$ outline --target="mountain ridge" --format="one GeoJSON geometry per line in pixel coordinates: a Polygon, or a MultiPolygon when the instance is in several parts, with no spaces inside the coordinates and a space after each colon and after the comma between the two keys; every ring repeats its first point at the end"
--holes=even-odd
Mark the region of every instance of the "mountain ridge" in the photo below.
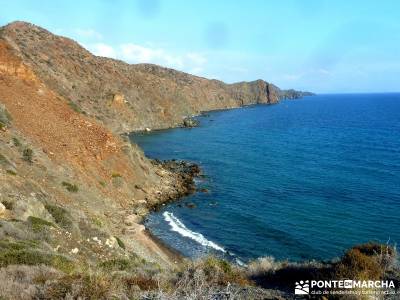
{"type": "Polygon", "coordinates": [[[293,93],[283,91],[274,85],[263,80],[227,84],[221,81],[213,79],[208,79],[172,69],[152,64],[129,64],[120,60],[95,56],[71,39],[54,35],[48,31],[32,24],[17,21],[2,28],[0,35],[13,47],[16,54],[50,87],[69,100],[72,104],[87,114],[96,118],[113,131],[119,133],[142,130],[146,128],[159,129],[181,126],[184,118],[193,115],[212,110],[234,108],[252,104],[269,104],[276,103],[284,97],[291,98],[302,97],[301,92],[293,93]],[[84,77],[86,82],[81,82],[84,77]]]}

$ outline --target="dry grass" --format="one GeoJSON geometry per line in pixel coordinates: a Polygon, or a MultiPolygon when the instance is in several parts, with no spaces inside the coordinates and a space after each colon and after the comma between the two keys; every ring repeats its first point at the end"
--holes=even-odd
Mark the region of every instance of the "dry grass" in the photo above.
{"type": "Polygon", "coordinates": [[[347,251],[339,262],[334,266],[336,278],[366,280],[377,280],[383,278],[387,270],[391,268],[395,262],[396,257],[396,253],[395,249],[387,245],[382,245],[374,243],[368,243],[366,244],[358,245],[347,251]]]}
{"type": "Polygon", "coordinates": [[[60,272],[52,268],[45,266],[34,266],[16,265],[12,265],[0,269],[0,298],[5,299],[22,299],[20,300],[38,299],[43,295],[41,291],[44,283],[58,278],[62,275],[60,272]]]}
{"type": "MultiPolygon", "coordinates": [[[[270,257],[262,258],[249,264],[246,269],[231,264],[223,260],[213,257],[209,257],[192,262],[187,262],[178,270],[174,272],[159,269],[156,265],[147,262],[135,256],[125,258],[121,257],[112,259],[78,272],[66,274],[49,267],[36,265],[28,266],[6,266],[0,269],[0,279],[7,277],[4,284],[0,283],[0,296],[10,295],[11,299],[145,299],[172,300],[178,299],[189,300],[222,299],[269,299],[282,295],[285,291],[292,293],[293,282],[299,278],[322,279],[331,279],[337,276],[347,276],[354,279],[376,279],[386,277],[388,269],[393,271],[394,265],[395,249],[377,245],[368,244],[354,247],[345,253],[341,260],[335,263],[325,264],[317,262],[291,263],[284,261],[276,261],[270,257]],[[263,287],[273,289],[269,291],[255,287],[253,281],[263,287]],[[20,277],[16,276],[18,270],[22,270],[20,277]]],[[[26,250],[24,245],[12,244],[3,248],[11,248],[15,251],[26,250]]],[[[54,265],[58,270],[60,265],[54,265]]],[[[398,270],[392,274],[399,274],[398,270]]]]}

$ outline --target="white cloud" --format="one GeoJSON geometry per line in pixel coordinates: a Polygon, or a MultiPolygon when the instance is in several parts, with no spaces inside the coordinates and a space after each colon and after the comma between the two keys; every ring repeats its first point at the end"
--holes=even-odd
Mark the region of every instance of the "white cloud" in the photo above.
{"type": "Polygon", "coordinates": [[[113,58],[117,58],[117,53],[112,46],[102,43],[97,43],[88,46],[89,50],[94,54],[98,56],[108,57],[113,58]]]}
{"type": "Polygon", "coordinates": [[[115,58],[123,60],[129,63],[151,63],[163,66],[177,69],[200,75],[203,71],[207,63],[207,59],[203,54],[194,52],[183,53],[175,53],[158,47],[150,46],[145,46],[132,43],[127,43],[114,46],[104,43],[94,43],[92,44],[86,44],[86,48],[88,49],[96,55],[101,56],[115,58]]]}
{"type": "Polygon", "coordinates": [[[197,75],[201,75],[204,70],[204,68],[200,67],[196,67],[194,68],[193,68],[188,71],[190,74],[197,75]]]}
{"type": "Polygon", "coordinates": [[[181,56],[168,53],[163,49],[157,48],[151,48],[131,43],[120,45],[121,58],[129,62],[134,63],[153,63],[181,69],[185,66],[181,56]]]}
{"type": "Polygon", "coordinates": [[[101,34],[98,32],[92,29],[85,29],[77,28],[76,30],[75,28],[75,33],[79,36],[77,37],[88,39],[93,39],[100,40],[103,38],[101,34]]]}

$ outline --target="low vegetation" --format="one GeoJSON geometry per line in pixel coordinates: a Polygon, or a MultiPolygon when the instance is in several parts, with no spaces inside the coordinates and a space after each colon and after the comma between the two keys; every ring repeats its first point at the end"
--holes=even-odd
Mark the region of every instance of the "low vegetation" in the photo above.
{"type": "Polygon", "coordinates": [[[34,153],[32,149],[28,148],[25,148],[23,151],[22,155],[24,160],[30,163],[34,162],[33,161],[33,157],[34,153]]]}
{"type": "Polygon", "coordinates": [[[62,187],[63,185],[67,190],[68,191],[74,193],[78,192],[79,189],[77,185],[73,184],[72,184],[68,182],[63,181],[62,183],[62,187]]]}
{"type": "Polygon", "coordinates": [[[123,242],[120,238],[115,236],[115,238],[119,247],[123,249],[125,249],[126,248],[124,243],[123,242]]]}
{"type": "Polygon", "coordinates": [[[10,169],[6,170],[6,173],[13,176],[17,175],[18,174],[14,171],[10,169]]]}
{"type": "Polygon", "coordinates": [[[32,228],[34,232],[39,232],[43,231],[46,227],[52,227],[56,226],[52,223],[43,219],[37,217],[31,216],[28,217],[28,222],[30,223],[32,228]]]}
{"type": "MultiPolygon", "coordinates": [[[[38,249],[34,242],[19,242],[1,241],[0,246],[0,280],[4,273],[20,271],[20,277],[12,277],[14,281],[10,283],[15,287],[26,285],[29,277],[29,284],[36,288],[28,290],[32,298],[51,299],[146,299],[268,299],[283,297],[293,294],[293,282],[299,278],[320,279],[344,278],[365,279],[384,279],[389,275],[398,274],[398,266],[395,262],[396,250],[386,245],[368,244],[357,246],[347,251],[339,261],[328,263],[307,262],[303,263],[278,262],[271,258],[265,258],[252,262],[246,267],[240,267],[214,257],[209,257],[195,261],[184,262],[173,272],[161,269],[157,264],[150,263],[134,255],[120,256],[100,262],[96,265],[82,268],[82,264],[57,253],[51,253],[38,249]],[[258,286],[271,289],[260,289],[258,286]],[[44,269],[47,275],[43,276],[44,269]]],[[[0,283],[0,296],[7,297],[4,291],[9,290],[0,283]]],[[[37,221],[44,226],[49,226],[46,222],[37,221]]],[[[17,293],[19,289],[14,289],[13,293],[17,293]]]]}
{"type": "Polygon", "coordinates": [[[57,224],[58,225],[63,228],[68,230],[72,228],[73,226],[73,221],[71,216],[69,212],[65,209],[59,206],[54,205],[50,204],[45,204],[45,206],[46,210],[50,213],[57,224]]]}
{"type": "Polygon", "coordinates": [[[25,241],[20,241],[16,242],[4,240],[0,242],[0,267],[5,267],[11,265],[47,265],[66,273],[70,273],[74,268],[73,262],[61,255],[43,251],[43,250],[36,248],[37,244],[33,242],[25,241]]]}
{"type": "Polygon", "coordinates": [[[11,123],[12,119],[11,115],[9,113],[6,109],[4,105],[0,104],[0,130],[1,130],[7,127],[11,123]]]}
{"type": "Polygon", "coordinates": [[[334,267],[336,277],[345,279],[348,278],[360,280],[378,280],[383,278],[387,270],[391,268],[395,258],[395,252],[393,248],[386,245],[381,245],[373,243],[364,244],[356,246],[347,251],[342,258],[334,267]]]}
{"type": "Polygon", "coordinates": [[[248,275],[256,284],[265,288],[275,288],[290,293],[292,288],[293,282],[306,279],[315,280],[349,279],[360,280],[376,280],[388,278],[389,276],[394,277],[397,282],[400,278],[400,269],[397,258],[396,249],[388,245],[384,245],[373,243],[368,243],[356,246],[348,250],[344,254],[339,260],[325,263],[314,261],[299,263],[293,263],[285,261],[275,261],[272,257],[261,258],[249,264],[248,271],[248,275]]]}
{"type": "Polygon", "coordinates": [[[75,112],[83,114],[86,114],[77,104],[71,101],[68,102],[69,105],[75,112]]]}
{"type": "Polygon", "coordinates": [[[13,139],[12,137],[13,145],[17,147],[21,147],[22,145],[22,144],[18,138],[17,137],[13,137],[13,139]]]}
{"type": "Polygon", "coordinates": [[[8,159],[2,154],[0,152],[0,165],[9,165],[10,163],[8,159]]]}

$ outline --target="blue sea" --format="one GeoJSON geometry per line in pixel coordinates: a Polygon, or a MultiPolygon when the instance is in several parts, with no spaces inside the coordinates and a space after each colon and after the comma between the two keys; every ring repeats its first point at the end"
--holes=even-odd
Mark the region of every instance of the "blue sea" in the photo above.
{"type": "Polygon", "coordinates": [[[132,135],[132,140],[139,144],[150,158],[187,160],[199,163],[205,175],[196,180],[198,187],[209,189],[208,193],[199,192],[168,205],[148,217],[145,224],[156,236],[185,255],[194,258],[211,253],[244,262],[258,257],[267,256],[295,261],[314,259],[329,259],[342,255],[344,250],[354,244],[375,241],[394,244],[400,241],[400,94],[336,94],[308,97],[297,100],[286,100],[274,105],[259,105],[236,109],[208,113],[200,117],[201,127],[190,129],[175,129],[132,135]]]}

